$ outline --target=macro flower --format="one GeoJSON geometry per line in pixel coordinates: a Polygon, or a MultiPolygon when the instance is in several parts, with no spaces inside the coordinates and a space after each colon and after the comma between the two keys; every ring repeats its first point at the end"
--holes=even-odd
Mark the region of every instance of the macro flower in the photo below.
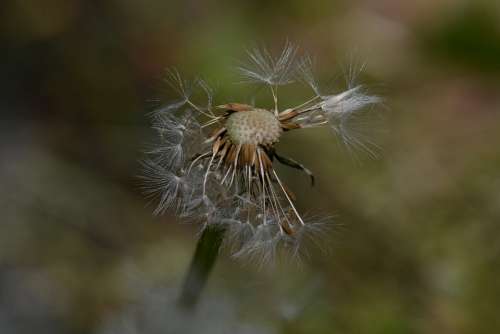
{"type": "Polygon", "coordinates": [[[167,71],[168,82],[179,95],[179,100],[154,112],[152,116],[152,127],[157,133],[158,142],[147,153],[148,157],[143,162],[144,192],[158,203],[154,214],[162,214],[168,209],[174,209],[179,216],[201,221],[204,225],[221,224],[226,230],[226,242],[235,257],[249,257],[264,262],[272,260],[279,249],[289,249],[293,255],[300,255],[303,242],[309,240],[314,242],[322,233],[325,219],[305,219],[297,208],[295,195],[278,174],[274,166],[278,163],[300,170],[310,177],[314,185],[314,177],[310,170],[294,159],[284,156],[277,151],[275,144],[285,137],[285,132],[328,126],[347,147],[364,150],[374,156],[377,147],[366,139],[351,123],[363,112],[372,112],[372,106],[380,103],[380,97],[367,94],[363,86],[354,84],[355,75],[350,76],[346,91],[323,95],[312,73],[312,60],[308,57],[298,58],[296,46],[287,43],[279,57],[274,58],[264,48],[248,51],[249,63],[238,67],[244,82],[263,84],[268,87],[275,104],[270,108],[243,103],[230,102],[213,106],[213,93],[205,81],[198,79],[191,81],[184,80],[176,70],[167,71]],[[299,105],[281,109],[278,94],[278,86],[300,83],[305,83],[312,88],[314,95],[299,105]],[[194,95],[198,96],[201,91],[207,100],[203,105],[194,102],[194,95]]]}

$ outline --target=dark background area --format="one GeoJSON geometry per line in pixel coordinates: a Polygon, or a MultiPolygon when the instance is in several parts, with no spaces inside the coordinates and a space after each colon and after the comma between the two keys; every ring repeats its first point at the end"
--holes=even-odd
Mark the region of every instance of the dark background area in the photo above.
{"type": "MultiPolygon", "coordinates": [[[[279,145],[281,150],[303,162],[316,173],[317,187],[309,189],[307,179],[292,170],[282,169],[286,181],[298,194],[298,205],[302,211],[334,213],[339,227],[326,237],[331,249],[330,253],[313,252],[301,265],[285,264],[262,270],[222,255],[204,298],[225,310],[217,313],[277,333],[494,333],[500,331],[500,227],[500,3],[493,1],[362,1],[233,1],[87,0],[3,1],[0,7],[0,231],[0,333],[97,333],[111,316],[162,287],[157,294],[175,294],[194,251],[198,230],[195,225],[179,224],[173,216],[154,217],[138,186],[139,160],[151,134],[146,113],[174,96],[162,79],[164,68],[174,66],[187,76],[201,75],[217,88],[216,102],[247,100],[255,89],[235,82],[233,68],[249,46],[261,43],[278,52],[287,38],[317,57],[321,78],[342,77],[342,68],[352,51],[367,64],[364,77],[385,100],[381,159],[358,161],[344,151],[326,129],[291,135],[279,145]]],[[[204,333],[218,332],[200,322],[204,333]]]]}

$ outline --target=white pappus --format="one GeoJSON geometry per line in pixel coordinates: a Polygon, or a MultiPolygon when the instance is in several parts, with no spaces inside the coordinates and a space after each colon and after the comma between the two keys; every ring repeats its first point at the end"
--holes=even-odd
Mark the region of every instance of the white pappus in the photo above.
{"type": "Polygon", "coordinates": [[[343,143],[350,149],[361,149],[374,156],[378,148],[350,123],[365,112],[373,113],[372,107],[382,102],[379,97],[368,94],[363,86],[354,84],[355,74],[350,72],[347,90],[331,94],[322,94],[312,72],[312,60],[308,57],[297,57],[298,48],[288,42],[278,58],[274,58],[264,48],[248,51],[250,62],[239,67],[244,82],[259,83],[267,86],[274,102],[272,109],[241,103],[226,103],[216,106],[212,106],[212,91],[205,82],[199,79],[189,82],[181,78],[177,71],[171,70],[167,72],[168,82],[179,95],[180,100],[156,111],[152,117],[152,126],[158,135],[158,143],[147,152],[147,157],[143,162],[143,182],[145,194],[157,202],[155,214],[160,214],[172,207],[180,216],[200,220],[204,225],[221,224],[226,228],[226,243],[234,256],[254,259],[260,262],[272,261],[281,249],[290,250],[293,257],[301,254],[303,241],[310,239],[315,244],[322,233],[326,219],[304,219],[297,209],[293,192],[288,188],[272,165],[279,163],[301,170],[314,180],[312,173],[300,163],[277,152],[275,145],[282,137],[284,132],[316,127],[329,126],[343,143]],[[281,110],[278,101],[278,86],[296,83],[304,82],[312,88],[314,95],[302,104],[281,110]],[[200,105],[194,102],[192,96],[198,88],[206,97],[206,104],[200,105]]]}

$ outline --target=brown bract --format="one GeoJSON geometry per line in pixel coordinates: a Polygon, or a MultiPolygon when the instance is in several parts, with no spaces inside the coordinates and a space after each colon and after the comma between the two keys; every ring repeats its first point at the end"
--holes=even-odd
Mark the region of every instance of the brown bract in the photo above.
{"type": "MultiPolygon", "coordinates": [[[[277,211],[283,211],[277,200],[274,185],[279,186],[292,206],[291,211],[295,211],[292,203],[295,199],[294,195],[279,179],[273,167],[273,163],[275,156],[281,162],[290,166],[287,159],[278,156],[274,147],[282,132],[300,128],[300,125],[290,120],[298,114],[290,110],[278,113],[244,104],[236,103],[230,103],[217,107],[225,110],[225,114],[221,116],[220,125],[214,129],[208,140],[213,145],[210,154],[205,154],[204,159],[210,159],[208,170],[213,169],[222,171],[223,177],[222,182],[231,186],[235,178],[235,174],[242,175],[245,180],[248,192],[255,195],[266,193],[264,203],[271,199],[270,205],[277,211]]],[[[286,218],[280,225],[287,234],[293,234],[293,228],[286,218]]],[[[281,212],[287,217],[294,212],[281,212]]],[[[290,167],[301,168],[299,163],[290,167]]],[[[302,220],[297,213],[297,219],[302,220]]]]}

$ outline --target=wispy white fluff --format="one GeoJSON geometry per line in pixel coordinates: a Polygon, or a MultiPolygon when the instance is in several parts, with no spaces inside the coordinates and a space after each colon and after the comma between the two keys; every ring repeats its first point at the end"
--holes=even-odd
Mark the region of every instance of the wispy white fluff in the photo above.
{"type": "Polygon", "coordinates": [[[187,185],[181,176],[176,175],[172,172],[166,169],[158,163],[150,160],[146,160],[142,162],[143,174],[141,177],[143,180],[143,184],[144,194],[153,200],[157,200],[158,203],[154,211],[154,215],[164,213],[168,208],[180,206],[180,197],[181,193],[187,185]]]}
{"type": "Polygon", "coordinates": [[[340,141],[351,153],[364,152],[375,158],[380,148],[374,140],[373,135],[376,125],[374,121],[375,106],[382,103],[382,99],[378,96],[367,93],[367,89],[363,85],[357,84],[357,79],[365,67],[365,64],[350,63],[344,72],[347,89],[336,93],[324,94],[313,73],[314,62],[310,56],[304,56],[299,63],[299,76],[303,82],[310,86],[316,96],[310,103],[306,103],[301,109],[308,111],[296,119],[307,127],[328,125],[340,141]]]}
{"type": "Polygon", "coordinates": [[[378,145],[372,139],[370,133],[370,127],[376,126],[371,122],[366,122],[372,119],[371,114],[373,111],[372,107],[382,102],[380,97],[363,93],[363,86],[358,86],[336,95],[325,96],[321,107],[327,118],[331,129],[335,132],[340,140],[347,148],[353,152],[359,150],[364,151],[372,157],[376,157],[379,149],[378,145]]]}
{"type": "Polygon", "coordinates": [[[320,88],[318,82],[317,82],[313,72],[314,62],[313,58],[309,55],[304,55],[298,63],[298,69],[297,74],[299,79],[306,84],[310,86],[310,87],[314,92],[317,96],[321,96],[320,88]]]}
{"type": "MultiPolygon", "coordinates": [[[[175,102],[155,111],[152,116],[152,126],[157,134],[157,143],[147,151],[147,157],[143,163],[143,187],[146,195],[156,201],[157,206],[153,213],[159,214],[173,208],[181,218],[200,221],[206,226],[213,224],[223,224],[226,229],[225,246],[235,258],[253,261],[261,264],[273,262],[278,254],[285,250],[290,258],[299,259],[307,256],[308,243],[323,248],[320,242],[326,233],[329,221],[319,218],[303,219],[290,192],[272,166],[273,159],[278,159],[273,150],[259,145],[254,148],[255,159],[262,159],[263,155],[272,162],[269,171],[238,158],[240,146],[232,146],[232,158],[224,160],[226,156],[217,161],[216,139],[232,144],[230,137],[219,137],[213,133],[224,133],[227,129],[227,119],[234,110],[222,111],[214,106],[213,91],[203,79],[184,80],[176,70],[168,70],[167,81],[179,96],[175,102]]],[[[366,87],[357,83],[357,79],[364,66],[350,66],[345,73],[346,89],[342,91],[329,91],[322,87],[314,75],[312,57],[306,56],[297,61],[298,48],[288,42],[279,56],[275,58],[264,48],[248,51],[249,63],[239,68],[245,82],[268,84],[274,100],[274,109],[268,109],[285,129],[329,127],[340,141],[352,152],[363,151],[375,157],[379,148],[368,133],[373,129],[372,116],[377,115],[375,107],[381,103],[381,98],[368,92],[366,87]],[[279,111],[277,86],[290,84],[298,80],[311,88],[314,94],[299,105],[279,111]]],[[[280,159],[290,166],[312,175],[308,169],[292,159],[280,159]]]]}
{"type": "Polygon", "coordinates": [[[278,58],[274,58],[266,48],[255,48],[247,51],[248,59],[249,57],[248,63],[240,66],[238,68],[244,82],[264,83],[272,86],[281,85],[285,85],[293,82],[296,69],[296,57],[298,49],[295,45],[287,42],[281,54],[278,58]]]}

